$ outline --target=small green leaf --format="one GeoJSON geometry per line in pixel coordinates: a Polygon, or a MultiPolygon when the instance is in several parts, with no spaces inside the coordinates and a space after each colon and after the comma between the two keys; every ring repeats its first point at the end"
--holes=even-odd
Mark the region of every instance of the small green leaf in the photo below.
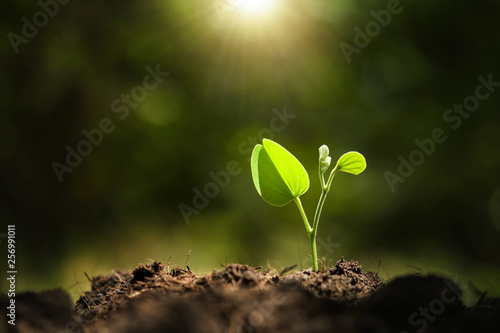
{"type": "Polygon", "coordinates": [[[357,175],[364,171],[366,167],[366,161],[363,155],[357,152],[348,152],[340,157],[335,168],[336,170],[357,175]]]}
{"type": "Polygon", "coordinates": [[[299,161],[283,147],[271,140],[263,139],[263,145],[257,144],[253,151],[251,159],[252,176],[256,189],[263,199],[270,204],[276,206],[281,206],[285,205],[308,190],[309,186],[309,180],[307,172],[299,161]]]}

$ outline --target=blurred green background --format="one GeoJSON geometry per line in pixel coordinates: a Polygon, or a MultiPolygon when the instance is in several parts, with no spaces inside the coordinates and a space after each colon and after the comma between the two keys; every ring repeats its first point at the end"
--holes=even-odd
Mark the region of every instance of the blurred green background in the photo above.
{"type": "Polygon", "coordinates": [[[301,199],[311,220],[320,194],[316,171],[318,147],[327,143],[334,161],[348,149],[363,152],[369,168],[361,176],[338,175],[329,194],[319,228],[319,255],[332,265],[342,256],[359,261],[366,269],[378,271],[385,280],[404,273],[439,272],[456,279],[465,287],[500,295],[500,139],[500,88],[490,94],[455,130],[442,118],[446,111],[475,93],[479,75],[500,83],[500,3],[494,0],[462,1],[389,1],[321,0],[275,0],[271,10],[258,14],[244,12],[240,2],[224,0],[72,1],[47,8],[55,14],[44,22],[43,7],[34,1],[7,1],[2,4],[1,82],[0,145],[0,218],[4,235],[8,224],[16,224],[18,290],[38,290],[62,286],[75,297],[90,286],[84,275],[108,274],[117,269],[130,269],[151,259],[163,260],[205,274],[228,261],[278,268],[294,264],[307,269],[311,264],[309,244],[297,207],[275,208],[265,203],[254,190],[248,161],[252,147],[264,137],[275,139],[294,154],[310,173],[311,188],[301,199]],[[406,159],[417,147],[413,140],[430,138],[434,128],[442,128],[447,137],[393,192],[384,173],[398,173],[399,155],[406,159]],[[94,137],[99,143],[69,172],[63,172],[60,183],[52,163],[66,164],[67,147],[86,151],[84,130],[93,131],[106,117],[114,130],[94,137]],[[216,173],[228,186],[210,187],[208,201],[186,220],[178,207],[194,207],[195,194],[214,181],[210,174],[216,173]],[[148,68],[170,73],[159,78],[155,89],[143,89],[148,68]],[[40,26],[32,38],[12,39],[12,33],[23,38],[23,25],[36,19],[40,26]],[[368,43],[346,58],[341,45],[357,43],[368,43]],[[227,179],[222,176],[231,160],[239,169],[227,179]],[[365,31],[368,23],[369,43],[357,31],[365,31]],[[388,20],[388,9],[398,9],[388,20]],[[128,106],[122,98],[131,95],[128,106]]]}

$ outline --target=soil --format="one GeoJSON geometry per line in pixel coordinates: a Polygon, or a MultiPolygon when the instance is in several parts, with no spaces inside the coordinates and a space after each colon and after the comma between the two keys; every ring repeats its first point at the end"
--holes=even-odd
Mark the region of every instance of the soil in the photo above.
{"type": "MultiPolygon", "coordinates": [[[[447,278],[431,275],[411,275],[397,278],[386,284],[373,272],[366,272],[356,261],[347,261],[342,258],[333,267],[317,272],[311,270],[291,271],[289,267],[280,273],[246,265],[230,264],[209,274],[198,276],[188,269],[172,268],[157,261],[139,266],[131,272],[118,271],[108,276],[98,276],[91,279],[91,290],[82,295],[74,307],[66,292],[60,289],[38,293],[27,292],[16,296],[16,326],[7,325],[4,319],[0,325],[0,332],[112,333],[161,332],[342,332],[420,332],[500,332],[500,300],[482,298],[476,306],[469,308],[460,303],[460,288],[447,278]]],[[[3,294],[0,298],[1,311],[5,311],[9,299],[3,294]]]]}

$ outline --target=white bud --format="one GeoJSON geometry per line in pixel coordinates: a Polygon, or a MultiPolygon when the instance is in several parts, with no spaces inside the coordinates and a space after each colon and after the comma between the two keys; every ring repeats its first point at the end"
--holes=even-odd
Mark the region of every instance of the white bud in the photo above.
{"type": "Polygon", "coordinates": [[[327,171],[331,163],[331,158],[332,157],[328,156],[322,161],[320,161],[321,167],[321,172],[323,173],[327,171]]]}
{"type": "Polygon", "coordinates": [[[329,150],[327,146],[326,145],[322,145],[319,149],[319,158],[320,162],[324,160],[328,157],[329,153],[329,150]]]}

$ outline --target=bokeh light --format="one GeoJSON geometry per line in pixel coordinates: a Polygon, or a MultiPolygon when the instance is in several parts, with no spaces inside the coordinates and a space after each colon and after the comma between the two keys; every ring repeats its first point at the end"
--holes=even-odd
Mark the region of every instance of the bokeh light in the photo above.
{"type": "MultiPolygon", "coordinates": [[[[318,251],[330,264],[343,256],[360,262],[366,269],[379,270],[385,280],[404,273],[437,271],[470,282],[482,291],[499,294],[500,242],[500,155],[497,148],[500,141],[500,92],[498,88],[454,131],[442,120],[445,111],[474,93],[480,75],[500,82],[500,45],[495,35],[500,19],[500,2],[413,1],[401,2],[402,10],[388,18],[388,1],[275,0],[106,1],[93,0],[63,4],[49,22],[15,52],[5,37],[0,52],[4,70],[0,80],[3,105],[0,120],[0,218],[2,225],[17,224],[20,270],[19,291],[77,285],[70,290],[76,294],[90,287],[83,272],[91,276],[133,267],[150,259],[172,260],[172,264],[184,265],[190,249],[189,267],[198,273],[208,272],[227,261],[281,268],[294,263],[305,269],[310,261],[308,240],[297,209],[291,205],[280,209],[267,205],[254,189],[248,160],[253,146],[264,134],[286,147],[303,163],[311,178],[311,188],[301,199],[307,214],[313,214],[320,194],[316,173],[318,147],[327,143],[333,160],[346,150],[362,151],[369,165],[361,176],[338,175],[326,202],[318,235],[326,244],[338,244],[318,251]],[[446,129],[448,138],[392,193],[383,172],[397,172],[400,156],[406,158],[416,149],[415,140],[424,140],[436,127],[446,129]],[[54,161],[65,163],[68,146],[74,148],[106,117],[116,126],[59,182],[51,166],[54,161]],[[228,161],[236,161],[241,171],[186,223],[178,208],[181,203],[192,206],[195,195],[212,181],[211,174],[226,170],[228,161]],[[147,66],[171,73],[121,119],[111,108],[112,102],[143,84],[147,66]],[[339,44],[365,40],[359,34],[368,25],[381,27],[348,63],[339,44]]],[[[22,34],[23,22],[42,9],[36,1],[10,0],[3,3],[4,30],[22,34]]]]}

